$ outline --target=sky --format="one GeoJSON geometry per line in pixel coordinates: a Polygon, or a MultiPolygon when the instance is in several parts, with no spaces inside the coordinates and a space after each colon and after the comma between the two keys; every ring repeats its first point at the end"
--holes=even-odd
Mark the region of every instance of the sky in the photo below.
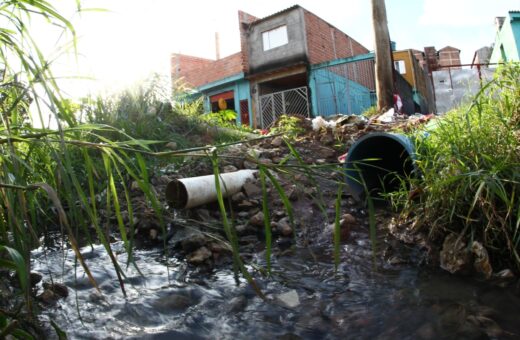
{"type": "MultiPolygon", "coordinates": [[[[71,97],[77,97],[90,93],[119,90],[155,72],[166,75],[169,71],[171,53],[181,53],[215,59],[215,32],[219,32],[222,57],[240,51],[237,13],[239,9],[258,17],[264,17],[293,5],[298,4],[332,24],[371,50],[373,49],[373,35],[371,21],[371,6],[369,0],[211,0],[176,1],[172,0],[85,0],[81,1],[83,9],[100,8],[104,11],[87,11],[77,14],[74,0],[63,0],[52,3],[76,28],[78,40],[78,57],[70,53],[60,54],[54,63],[55,75],[64,77],[75,76],[95,78],[96,81],[83,80],[66,83],[64,89],[71,97]]],[[[450,45],[461,50],[461,63],[470,63],[475,49],[493,44],[496,31],[494,21],[495,16],[505,16],[509,10],[520,10],[520,0],[386,0],[387,14],[391,39],[397,43],[397,49],[422,49],[426,46],[434,46],[438,49],[450,45]]],[[[54,54],[70,42],[70,36],[64,35],[56,39],[57,29],[37,20],[34,24],[36,38],[47,55],[54,54]]]]}

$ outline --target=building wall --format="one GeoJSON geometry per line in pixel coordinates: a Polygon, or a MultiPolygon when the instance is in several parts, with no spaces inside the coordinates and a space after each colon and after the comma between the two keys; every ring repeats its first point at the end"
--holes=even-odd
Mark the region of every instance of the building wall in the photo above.
{"type": "Polygon", "coordinates": [[[404,50],[400,51],[397,51],[393,52],[393,56],[394,62],[403,61],[404,63],[405,68],[405,72],[404,73],[400,72],[403,77],[412,87],[416,87],[415,77],[414,72],[414,65],[411,63],[413,62],[412,58],[414,58],[409,50],[404,50]]]}
{"type": "Polygon", "coordinates": [[[482,80],[479,76],[479,71],[475,68],[471,69],[464,69],[452,70],[448,69],[435,71],[432,75],[434,85],[437,113],[444,113],[454,108],[464,104],[470,103],[474,97],[481,89],[482,84],[486,84],[493,78],[494,68],[481,68],[480,73],[482,80]]]}
{"type": "Polygon", "coordinates": [[[171,59],[172,77],[179,78],[183,78],[185,82],[194,87],[197,87],[223,79],[243,72],[242,63],[242,56],[240,52],[218,60],[213,60],[178,54],[173,54],[171,59]]]}
{"type": "Polygon", "coordinates": [[[368,49],[341,31],[309,11],[302,9],[304,14],[307,45],[308,60],[310,64],[317,64],[328,61],[343,58],[351,57],[356,55],[369,53],[368,49]]]}
{"type": "MultiPolygon", "coordinates": [[[[184,78],[186,82],[190,82],[191,76],[196,70],[207,67],[213,63],[213,60],[186,55],[180,54],[172,54],[170,62],[171,72],[172,78],[175,79],[184,78]]],[[[193,84],[190,85],[194,86],[193,84]]]]}
{"type": "MultiPolygon", "coordinates": [[[[457,49],[452,47],[445,47],[438,51],[438,61],[439,67],[456,65],[460,65],[461,64],[460,59],[460,50],[457,49]]],[[[454,68],[461,68],[459,67],[451,67],[454,68]]]]}
{"type": "Polygon", "coordinates": [[[472,61],[472,65],[475,64],[488,64],[491,56],[492,50],[492,48],[490,47],[485,46],[475,51],[474,56],[472,61]]]}
{"type": "Polygon", "coordinates": [[[230,91],[234,91],[234,101],[235,111],[237,114],[237,124],[241,124],[240,100],[248,100],[249,110],[249,121],[252,122],[251,109],[250,90],[250,86],[249,81],[244,79],[239,80],[234,82],[213,87],[209,90],[203,92],[204,96],[204,108],[205,112],[211,112],[211,108],[210,97],[225,92],[230,91]]]}
{"type": "Polygon", "coordinates": [[[313,102],[313,115],[328,116],[339,114],[360,114],[371,106],[371,91],[362,85],[353,81],[329,68],[323,68],[311,72],[310,83],[311,92],[315,99],[313,102]]]}
{"type": "Polygon", "coordinates": [[[520,61],[520,12],[509,12],[508,16],[505,20],[501,28],[497,33],[493,50],[490,60],[490,63],[496,63],[504,61],[520,61]],[[504,59],[502,53],[505,57],[505,60],[504,59]]]}
{"type": "Polygon", "coordinates": [[[430,79],[427,72],[423,69],[415,57],[417,51],[411,50],[404,50],[400,51],[393,52],[394,61],[404,60],[406,72],[400,75],[410,84],[414,92],[413,96],[415,101],[420,107],[421,113],[430,113],[435,112],[435,101],[430,79]]]}
{"type": "Polygon", "coordinates": [[[239,28],[240,36],[241,49],[242,59],[242,67],[245,73],[249,73],[249,60],[248,43],[249,29],[252,23],[260,19],[243,11],[238,11],[239,28]]]}
{"type": "Polygon", "coordinates": [[[251,25],[247,33],[247,46],[249,66],[249,73],[254,74],[272,70],[279,68],[307,62],[306,49],[306,43],[302,11],[300,7],[295,7],[264,19],[258,20],[251,25]],[[287,26],[288,43],[284,45],[265,51],[264,52],[262,33],[284,25],[287,26]]]}

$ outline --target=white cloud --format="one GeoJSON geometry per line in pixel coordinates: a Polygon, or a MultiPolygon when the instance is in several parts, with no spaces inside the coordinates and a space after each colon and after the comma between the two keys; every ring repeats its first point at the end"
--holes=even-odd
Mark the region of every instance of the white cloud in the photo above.
{"type": "Polygon", "coordinates": [[[508,10],[513,10],[520,9],[520,2],[517,0],[423,0],[423,12],[419,17],[419,24],[426,26],[465,27],[473,27],[480,26],[485,23],[492,24],[495,16],[504,16],[508,10]]]}

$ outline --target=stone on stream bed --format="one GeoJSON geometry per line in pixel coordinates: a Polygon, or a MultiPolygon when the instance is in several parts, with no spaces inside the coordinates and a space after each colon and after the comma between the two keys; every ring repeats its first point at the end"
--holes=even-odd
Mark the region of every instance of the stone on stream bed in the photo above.
{"type": "Polygon", "coordinates": [[[191,252],[205,245],[208,240],[206,236],[205,236],[201,233],[197,234],[194,234],[188,237],[181,241],[181,245],[182,249],[186,252],[191,252]]]}
{"type": "Polygon", "coordinates": [[[187,309],[189,307],[197,304],[198,300],[190,296],[179,294],[174,293],[169,295],[164,296],[154,301],[152,305],[154,309],[160,312],[164,312],[179,311],[187,309]]]}
{"type": "Polygon", "coordinates": [[[276,228],[278,232],[279,233],[283,236],[287,236],[285,237],[292,235],[293,231],[293,229],[289,221],[289,217],[285,217],[276,222],[276,228]]]}
{"type": "Polygon", "coordinates": [[[300,304],[299,296],[296,290],[291,290],[289,291],[284,293],[278,294],[275,296],[275,301],[281,305],[287,308],[295,308],[299,306],[300,304]]]}
{"type": "Polygon", "coordinates": [[[243,189],[248,198],[254,198],[259,197],[262,193],[262,189],[259,184],[260,183],[249,181],[248,181],[243,185],[243,189]]]}
{"type": "Polygon", "coordinates": [[[460,240],[457,234],[452,233],[447,236],[444,241],[442,249],[440,253],[440,264],[441,268],[453,274],[456,273],[468,273],[471,267],[471,263],[472,257],[471,252],[467,248],[466,244],[462,238],[460,240]]]}
{"type": "Polygon", "coordinates": [[[204,246],[203,246],[187,256],[187,260],[189,264],[196,265],[200,265],[204,263],[212,257],[212,253],[209,249],[204,246]]]}
{"type": "Polygon", "coordinates": [[[44,290],[41,294],[36,297],[44,303],[49,305],[53,304],[59,300],[59,299],[68,297],[68,290],[67,286],[61,283],[56,283],[44,282],[43,285],[44,290]]]}
{"type": "Polygon", "coordinates": [[[271,142],[271,146],[276,147],[280,147],[283,143],[284,141],[282,137],[280,136],[276,136],[278,137],[273,138],[271,142]]]}
{"type": "Polygon", "coordinates": [[[256,227],[260,227],[264,226],[264,216],[263,212],[260,211],[250,218],[249,223],[251,225],[256,227]]]}

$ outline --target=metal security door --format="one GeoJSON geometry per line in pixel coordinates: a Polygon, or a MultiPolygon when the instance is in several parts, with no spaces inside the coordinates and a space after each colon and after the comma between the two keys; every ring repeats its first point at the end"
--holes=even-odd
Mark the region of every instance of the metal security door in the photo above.
{"type": "Polygon", "coordinates": [[[259,99],[261,118],[261,124],[262,128],[270,128],[276,120],[276,119],[282,115],[295,115],[309,117],[310,115],[307,86],[273,93],[260,96],[259,99]]]}

